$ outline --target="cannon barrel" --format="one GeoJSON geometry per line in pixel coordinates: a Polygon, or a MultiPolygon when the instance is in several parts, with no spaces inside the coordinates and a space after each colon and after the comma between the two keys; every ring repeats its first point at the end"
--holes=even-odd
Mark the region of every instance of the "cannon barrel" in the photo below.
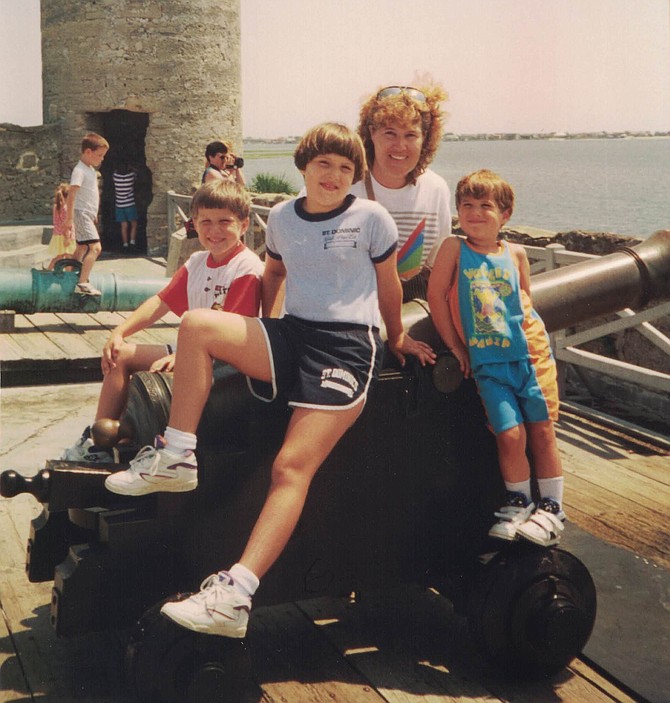
{"type": "Polygon", "coordinates": [[[656,232],[639,245],[631,248],[625,247],[609,255],[539,274],[531,277],[531,290],[534,306],[550,333],[608,313],[612,313],[628,307],[643,307],[651,302],[670,298],[670,229],[656,232]]]}
{"type": "Polygon", "coordinates": [[[79,295],[75,290],[78,279],[80,266],[79,262],[72,260],[58,261],[54,271],[11,269],[0,270],[0,310],[11,310],[20,314],[32,314],[40,312],[52,312],[133,311],[144,301],[161,290],[166,284],[166,279],[130,278],[111,273],[100,273],[91,275],[91,283],[102,292],[102,296],[94,296],[79,295]]]}

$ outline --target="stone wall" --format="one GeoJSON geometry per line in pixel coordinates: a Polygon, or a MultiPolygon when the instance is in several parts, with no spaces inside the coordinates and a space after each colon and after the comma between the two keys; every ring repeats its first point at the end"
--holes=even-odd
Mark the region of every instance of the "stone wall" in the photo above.
{"type": "MultiPolygon", "coordinates": [[[[140,2],[136,0],[99,0],[83,3],[78,0],[51,0],[42,3],[43,108],[45,123],[61,122],[63,138],[60,171],[66,177],[78,158],[81,138],[88,129],[105,135],[105,126],[115,110],[147,114],[148,122],[143,149],[146,167],[151,177],[153,193],[147,212],[147,249],[149,254],[165,254],[167,250],[167,190],[188,193],[199,181],[204,165],[204,151],[207,143],[216,139],[230,139],[237,149],[242,147],[240,91],[240,45],[239,0],[171,0],[167,2],[140,2]]],[[[107,159],[116,159],[117,144],[113,144],[107,159]]]]}
{"type": "Polygon", "coordinates": [[[0,221],[44,220],[50,222],[52,197],[55,189],[60,180],[59,158],[61,133],[59,124],[33,127],[23,127],[10,124],[0,124],[0,194],[0,221]]]}

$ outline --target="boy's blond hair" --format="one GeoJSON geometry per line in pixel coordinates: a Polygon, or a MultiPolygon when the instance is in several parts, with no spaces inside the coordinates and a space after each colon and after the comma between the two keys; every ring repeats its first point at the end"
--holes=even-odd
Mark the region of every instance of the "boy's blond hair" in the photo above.
{"type": "Polygon", "coordinates": [[[81,143],[81,151],[82,153],[88,149],[95,151],[100,148],[109,149],[110,145],[106,139],[97,133],[89,132],[91,133],[86,134],[81,143]]]}
{"type": "Polygon", "coordinates": [[[208,182],[200,186],[194,194],[191,204],[190,211],[193,218],[197,217],[199,211],[204,208],[211,209],[228,209],[241,220],[247,219],[250,215],[251,207],[251,196],[245,189],[235,182],[219,179],[208,182]]]}
{"type": "Polygon", "coordinates": [[[379,90],[363,104],[360,110],[358,132],[364,142],[368,164],[371,169],[374,162],[374,146],[371,136],[371,128],[379,129],[394,124],[410,127],[420,121],[423,138],[421,153],[417,165],[407,176],[407,183],[414,184],[419,176],[428,168],[440,144],[446,113],[441,110],[440,104],[448,99],[448,95],[438,84],[417,88],[425,97],[425,102],[412,98],[410,94],[403,92],[378,99],[379,90]]]}
{"type": "Polygon", "coordinates": [[[359,136],[346,126],[338,123],[324,123],[312,128],[303,136],[294,153],[294,162],[299,171],[304,171],[308,163],[318,156],[329,154],[336,154],[351,160],[355,168],[353,183],[361,180],[365,174],[367,167],[363,144],[359,136]]]}
{"type": "Polygon", "coordinates": [[[515,197],[513,189],[509,184],[497,174],[487,169],[482,169],[461,178],[457,185],[455,199],[457,208],[465,197],[470,197],[478,199],[485,198],[490,198],[494,200],[501,211],[509,211],[511,216],[513,210],[515,197]]]}

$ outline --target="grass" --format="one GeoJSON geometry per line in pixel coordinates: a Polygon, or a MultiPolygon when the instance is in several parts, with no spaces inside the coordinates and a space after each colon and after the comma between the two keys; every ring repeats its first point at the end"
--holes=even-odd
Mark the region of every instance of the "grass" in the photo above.
{"type": "Polygon", "coordinates": [[[250,186],[250,191],[258,193],[284,193],[292,195],[297,192],[289,181],[285,175],[277,175],[266,173],[259,173],[253,179],[250,186]]]}

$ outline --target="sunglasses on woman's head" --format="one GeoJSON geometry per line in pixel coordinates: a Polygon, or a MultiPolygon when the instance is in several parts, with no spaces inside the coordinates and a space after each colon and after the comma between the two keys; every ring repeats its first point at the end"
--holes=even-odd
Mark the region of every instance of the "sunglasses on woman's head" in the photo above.
{"type": "Polygon", "coordinates": [[[417,89],[409,86],[388,86],[378,92],[376,98],[381,99],[392,96],[401,94],[405,94],[414,99],[421,102],[426,102],[426,97],[424,93],[417,89]]]}

